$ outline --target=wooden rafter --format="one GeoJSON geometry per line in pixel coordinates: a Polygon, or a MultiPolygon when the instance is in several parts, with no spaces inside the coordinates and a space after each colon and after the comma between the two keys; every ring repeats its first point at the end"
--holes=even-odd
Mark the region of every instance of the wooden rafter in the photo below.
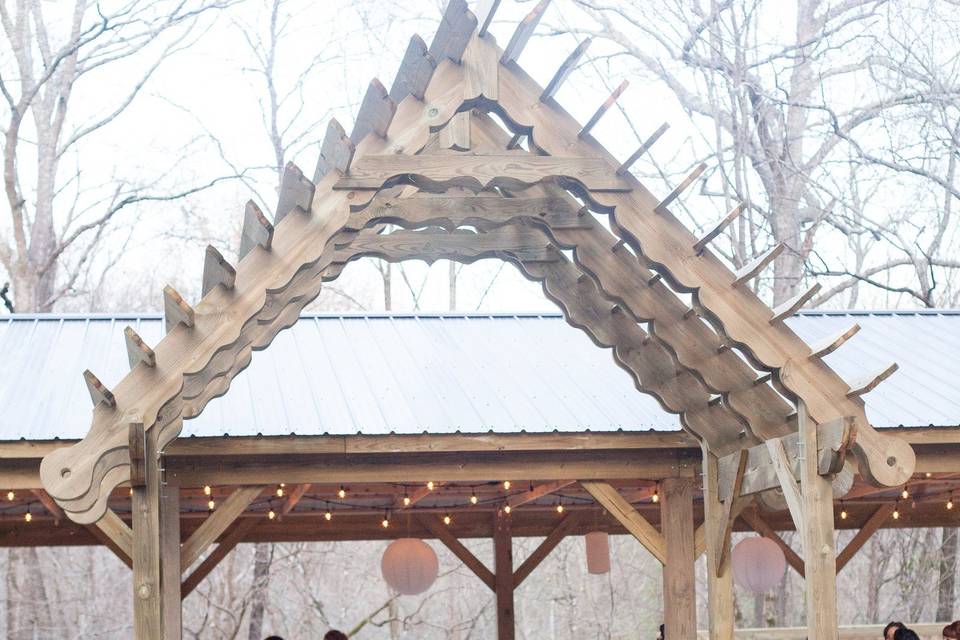
{"type": "Polygon", "coordinates": [[[260,494],[266,487],[259,486],[237,488],[204,522],[183,544],[181,550],[181,569],[186,571],[205,552],[207,548],[223,534],[226,530],[260,494]]]}
{"type": "Polygon", "coordinates": [[[507,504],[513,509],[534,501],[574,484],[574,480],[560,480],[538,485],[523,493],[512,495],[507,500],[507,504]]]}
{"type": "Polygon", "coordinates": [[[837,555],[836,560],[836,572],[839,573],[870,538],[888,519],[896,508],[896,504],[886,504],[877,508],[860,530],[837,555]]]}
{"type": "Polygon", "coordinates": [[[603,482],[591,481],[581,481],[581,485],[616,519],[657,559],[662,563],[666,562],[665,542],[661,533],[638,512],[611,486],[603,482]]]}
{"type": "Polygon", "coordinates": [[[513,577],[514,587],[518,587],[541,563],[560,542],[569,534],[571,529],[579,523],[582,518],[581,514],[574,512],[568,512],[544,540],[523,562],[514,572],[513,577]]]}
{"type": "Polygon", "coordinates": [[[434,517],[417,515],[417,521],[435,537],[439,540],[485,584],[492,590],[496,590],[495,575],[476,556],[465,547],[442,522],[434,517]]]}
{"type": "Polygon", "coordinates": [[[234,524],[213,550],[183,581],[181,585],[181,599],[186,598],[203,580],[248,534],[261,521],[256,518],[241,518],[234,524]]]}

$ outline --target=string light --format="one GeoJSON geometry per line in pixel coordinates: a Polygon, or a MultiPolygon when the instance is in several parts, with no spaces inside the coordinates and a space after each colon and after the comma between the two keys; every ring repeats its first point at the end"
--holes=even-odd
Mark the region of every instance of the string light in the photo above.
{"type": "Polygon", "coordinates": [[[324,513],[324,516],[325,520],[329,521],[332,520],[332,512],[328,510],[324,513]]]}
{"type": "Polygon", "coordinates": [[[503,482],[503,486],[504,490],[510,490],[511,486],[511,482],[510,480],[506,480],[503,482]]]}
{"type": "Polygon", "coordinates": [[[427,482],[427,485],[426,485],[429,491],[433,491],[435,488],[435,484],[433,480],[427,482]]]}
{"type": "Polygon", "coordinates": [[[269,520],[273,520],[277,517],[275,511],[271,508],[268,513],[267,516],[269,520]]]}
{"type": "Polygon", "coordinates": [[[951,494],[946,504],[946,509],[948,510],[952,510],[954,506],[954,504],[952,498],[952,494],[951,494]]]}
{"type": "Polygon", "coordinates": [[[926,472],[925,475],[926,478],[930,478],[932,477],[932,473],[930,472],[926,472]]]}
{"type": "Polygon", "coordinates": [[[203,486],[203,491],[204,495],[209,496],[211,495],[212,491],[211,487],[208,485],[203,486]]]}
{"type": "Polygon", "coordinates": [[[475,493],[476,492],[473,492],[470,498],[470,503],[475,506],[478,502],[478,498],[475,493]]]}
{"type": "Polygon", "coordinates": [[[12,491],[8,491],[7,496],[8,501],[13,501],[15,498],[15,492],[11,490],[12,491]]]}
{"type": "Polygon", "coordinates": [[[282,488],[285,488],[286,484],[282,482],[280,484],[279,482],[279,486],[282,488]]]}
{"type": "Polygon", "coordinates": [[[342,484],[340,486],[338,492],[338,497],[343,500],[346,496],[346,491],[342,484]]]}
{"type": "Polygon", "coordinates": [[[904,486],[904,487],[901,494],[901,498],[905,500],[909,499],[910,495],[908,490],[906,486],[904,486]]]}
{"type": "Polygon", "coordinates": [[[131,488],[130,486],[129,491],[129,495],[132,496],[133,496],[134,491],[132,486],[131,488]]]}
{"type": "Polygon", "coordinates": [[[29,523],[31,522],[33,518],[32,513],[28,512],[25,514],[24,518],[25,522],[29,523]]]}
{"type": "Polygon", "coordinates": [[[652,502],[654,503],[658,503],[660,498],[659,495],[659,485],[657,485],[651,498],[652,502]]]}
{"type": "Polygon", "coordinates": [[[450,525],[452,521],[451,515],[447,514],[446,513],[443,517],[443,523],[446,525],[450,525]]]}
{"type": "Polygon", "coordinates": [[[209,510],[211,511],[215,509],[215,501],[212,499],[210,499],[207,504],[209,510]]]}
{"type": "Polygon", "coordinates": [[[382,521],[381,524],[383,528],[388,528],[390,524],[389,518],[389,514],[385,513],[382,521]]]}
{"type": "Polygon", "coordinates": [[[511,506],[508,504],[507,503],[504,507],[504,511],[506,514],[510,514],[511,512],[511,506]]]}
{"type": "Polygon", "coordinates": [[[562,503],[558,503],[556,507],[556,509],[557,513],[562,514],[564,511],[564,507],[562,503]]]}
{"type": "Polygon", "coordinates": [[[898,504],[896,504],[894,512],[893,510],[892,516],[894,520],[899,520],[900,516],[899,508],[898,504]]]}
{"type": "Polygon", "coordinates": [[[848,516],[848,514],[842,501],[841,502],[840,520],[846,520],[848,516]]]}
{"type": "Polygon", "coordinates": [[[405,506],[410,506],[411,502],[411,498],[407,495],[404,495],[403,500],[404,507],[405,506]]]}
{"type": "Polygon", "coordinates": [[[276,489],[276,493],[277,497],[283,497],[284,493],[284,489],[282,484],[276,489]]]}

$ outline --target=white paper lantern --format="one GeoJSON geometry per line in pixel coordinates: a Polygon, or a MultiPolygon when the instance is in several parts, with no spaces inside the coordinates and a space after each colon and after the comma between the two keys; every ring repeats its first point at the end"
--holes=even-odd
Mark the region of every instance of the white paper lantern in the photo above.
{"type": "Polygon", "coordinates": [[[779,584],[783,578],[786,568],[786,560],[782,549],[772,540],[762,537],[751,537],[741,541],[732,549],[731,562],[734,580],[737,584],[756,593],[765,593],[779,584]]]}
{"type": "Polygon", "coordinates": [[[387,584],[393,589],[403,595],[416,595],[428,590],[437,577],[439,568],[438,558],[431,546],[419,539],[401,538],[391,543],[384,552],[381,563],[382,574],[387,584]]]}
{"type": "Polygon", "coordinates": [[[585,538],[587,565],[588,572],[591,574],[607,574],[610,570],[610,561],[609,540],[607,532],[596,531],[585,534],[585,538]]]}

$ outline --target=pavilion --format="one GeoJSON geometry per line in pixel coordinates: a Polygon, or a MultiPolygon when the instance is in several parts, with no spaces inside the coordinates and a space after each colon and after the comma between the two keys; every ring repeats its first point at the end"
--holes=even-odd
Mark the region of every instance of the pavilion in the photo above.
{"type": "MultiPolygon", "coordinates": [[[[63,531],[72,531],[76,541],[102,541],[133,566],[135,638],[180,638],[181,599],[238,543],[245,540],[372,539],[391,537],[389,513],[409,508],[423,536],[443,541],[496,595],[499,639],[514,638],[513,591],[564,536],[589,531],[601,514],[612,532],[629,532],[663,564],[664,617],[670,637],[691,638],[697,633],[693,561],[702,550],[707,554],[710,638],[733,637],[730,531],[745,524],[774,540],[778,529],[797,528],[803,549],[786,554],[806,579],[809,636],[838,638],[835,574],[874,530],[897,519],[896,497],[906,484],[945,490],[956,471],[955,428],[881,429],[862,398],[897,370],[890,362],[865,371],[872,358],[857,358],[843,376],[832,358],[857,344],[858,323],[807,340],[788,320],[817,292],[815,286],[773,310],[757,297],[750,284],[785,248],[780,244],[736,271],[710,251],[709,244],[747,205],[738,205],[708,233],[697,239],[668,210],[700,173],[699,168],[662,199],[650,194],[628,169],[662,134],[663,126],[626,161],[615,160],[589,133],[620,92],[581,125],[553,98],[590,43],[580,43],[544,89],[516,63],[546,4],[537,5],[502,50],[486,31],[498,2],[484,2],[475,16],[462,0],[451,0],[430,46],[413,37],[391,89],[372,81],[350,135],[331,121],[312,180],[288,164],[272,221],[250,202],[246,210],[237,266],[210,246],[203,269],[201,301],[192,306],[169,286],[164,291],[164,335],[158,342],[132,325],[123,329],[128,373],[109,386],[92,371],[105,344],[84,348],[90,363],[82,375],[95,409],[83,439],[60,448],[30,440],[4,445],[3,486],[34,490],[50,517],[77,524],[18,537],[33,544],[64,544],[63,531]],[[444,354],[457,343],[422,340],[405,357],[450,368],[417,390],[443,429],[401,433],[383,407],[401,407],[411,399],[380,370],[355,356],[390,343],[359,331],[328,342],[329,370],[299,376],[288,351],[269,391],[248,387],[251,412],[276,406],[267,396],[310,398],[349,408],[333,425],[358,427],[362,433],[302,434],[289,422],[293,435],[183,437],[182,431],[219,397],[237,398],[230,384],[284,330],[296,325],[304,307],[353,260],[368,255],[390,260],[499,258],[514,265],[560,307],[565,320],[610,352],[630,386],[651,397],[659,411],[677,416],[685,432],[637,431],[651,412],[633,418],[630,401],[597,403],[571,421],[548,419],[537,432],[471,433],[462,404],[441,402],[470,367],[444,354]],[[849,515],[839,526],[861,526],[861,534],[838,555],[834,548],[834,498],[843,495],[849,515]],[[494,538],[495,566],[483,566],[457,539],[474,535],[494,538]],[[547,536],[535,554],[515,566],[510,538],[519,535],[547,536]],[[318,525],[347,488],[364,495],[325,529],[318,525]],[[284,527],[273,525],[264,498],[282,487],[284,527]],[[434,494],[442,483],[443,495],[464,500],[446,525],[434,494]],[[229,493],[212,513],[203,507],[207,486],[229,493]],[[564,498],[571,504],[558,522],[556,503],[564,498]],[[379,410],[384,430],[368,434],[379,410]]],[[[504,412],[546,412],[547,403],[530,390],[544,377],[558,384],[570,346],[562,342],[550,351],[550,365],[501,385],[504,412]]],[[[940,503],[919,501],[913,526],[938,526],[949,521],[940,503]]],[[[910,378],[910,394],[944,384],[910,378]]],[[[957,424],[956,395],[945,425],[957,424]]],[[[50,347],[51,362],[61,362],[61,347],[50,347]]],[[[25,526],[9,524],[7,541],[25,526]]]]}

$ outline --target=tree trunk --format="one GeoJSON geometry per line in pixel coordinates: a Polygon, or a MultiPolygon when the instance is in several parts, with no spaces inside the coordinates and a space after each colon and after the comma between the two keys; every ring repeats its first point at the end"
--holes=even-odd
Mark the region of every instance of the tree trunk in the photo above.
{"type": "Polygon", "coordinates": [[[272,544],[264,543],[256,543],[255,548],[253,587],[251,601],[251,612],[248,636],[248,640],[261,640],[262,636],[264,614],[268,599],[270,570],[273,553],[272,544]]]}
{"type": "Polygon", "coordinates": [[[957,528],[949,527],[942,528],[939,574],[938,603],[936,620],[948,622],[953,621],[955,596],[955,584],[958,544],[957,528]]]}

